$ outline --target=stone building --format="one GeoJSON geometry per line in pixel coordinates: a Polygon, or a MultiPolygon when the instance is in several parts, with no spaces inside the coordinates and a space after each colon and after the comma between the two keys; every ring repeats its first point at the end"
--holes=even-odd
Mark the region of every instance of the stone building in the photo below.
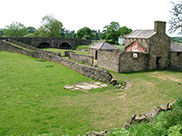
{"type": "Polygon", "coordinates": [[[169,59],[170,67],[173,69],[180,69],[181,71],[182,67],[182,45],[175,43],[171,43],[170,54],[169,55],[169,59]]]}
{"type": "Polygon", "coordinates": [[[97,52],[93,53],[93,49],[91,46],[90,51],[90,55],[96,55],[97,60],[97,64],[100,68],[101,67],[119,72],[126,72],[143,71],[148,70],[165,69],[170,67],[174,68],[178,67],[177,68],[181,67],[182,70],[182,46],[176,45],[175,43],[171,43],[170,37],[165,33],[166,29],[166,22],[159,21],[155,21],[154,25],[154,29],[150,30],[136,30],[126,36],[125,37],[125,51],[123,52],[118,51],[120,50],[99,50],[98,48],[97,52]]]}
{"type": "Polygon", "coordinates": [[[89,52],[90,56],[93,56],[94,58],[94,65],[98,65],[96,66],[100,67],[116,71],[118,71],[118,67],[119,63],[118,61],[119,57],[118,54],[120,53],[119,48],[115,47],[110,44],[106,42],[100,42],[102,43],[98,43],[94,45],[89,48],[89,52]]]}
{"type": "Polygon", "coordinates": [[[125,37],[126,52],[141,52],[149,54],[148,63],[148,68],[149,70],[158,69],[163,69],[167,67],[169,62],[168,61],[169,52],[170,48],[170,38],[166,35],[165,30],[166,32],[166,22],[156,21],[155,20],[154,29],[152,30],[136,30],[131,33],[125,37]]]}

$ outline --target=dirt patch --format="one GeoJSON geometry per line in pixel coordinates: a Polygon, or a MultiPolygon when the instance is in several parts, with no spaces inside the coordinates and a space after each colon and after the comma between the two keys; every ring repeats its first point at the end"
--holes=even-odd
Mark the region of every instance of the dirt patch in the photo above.
{"type": "Polygon", "coordinates": [[[129,82],[127,82],[126,85],[127,86],[123,89],[126,90],[132,86],[133,85],[129,82]]]}
{"type": "Polygon", "coordinates": [[[182,79],[180,79],[176,77],[173,75],[167,75],[161,74],[157,72],[155,72],[149,75],[152,77],[157,78],[163,80],[168,80],[176,82],[182,82],[182,79]]]}

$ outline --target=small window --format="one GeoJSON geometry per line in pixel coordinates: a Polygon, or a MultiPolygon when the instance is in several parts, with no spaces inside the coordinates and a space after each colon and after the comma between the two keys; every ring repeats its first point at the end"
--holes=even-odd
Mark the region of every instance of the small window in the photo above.
{"type": "Polygon", "coordinates": [[[180,54],[180,52],[177,52],[177,56],[181,55],[180,54]]]}

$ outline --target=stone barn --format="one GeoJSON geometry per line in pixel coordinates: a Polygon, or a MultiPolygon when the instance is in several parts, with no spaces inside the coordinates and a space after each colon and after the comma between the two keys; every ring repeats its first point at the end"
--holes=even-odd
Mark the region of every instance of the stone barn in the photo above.
{"type": "Polygon", "coordinates": [[[182,45],[180,44],[175,43],[171,43],[170,54],[169,60],[170,66],[171,67],[174,69],[181,69],[182,65],[182,45]]]}
{"type": "Polygon", "coordinates": [[[97,44],[91,47],[90,48],[90,55],[95,57],[94,58],[97,65],[97,66],[108,69],[118,72],[133,72],[138,71],[155,70],[160,69],[160,70],[169,68],[175,70],[182,70],[182,45],[180,45],[176,43],[171,43],[170,37],[166,34],[166,22],[159,21],[155,21],[154,24],[154,29],[148,30],[136,30],[126,36],[125,37],[125,48],[124,52],[120,52],[117,48],[107,43],[106,42],[97,44]]]}
{"type": "Polygon", "coordinates": [[[98,65],[96,66],[100,67],[113,70],[116,71],[118,71],[118,67],[119,63],[118,58],[119,60],[118,54],[120,53],[119,48],[115,47],[110,44],[106,42],[100,42],[102,43],[98,43],[94,45],[89,48],[89,54],[94,57],[94,65],[98,65]]]}
{"type": "Polygon", "coordinates": [[[158,69],[162,69],[167,68],[169,62],[168,61],[169,52],[170,48],[170,38],[166,35],[165,30],[166,32],[166,22],[156,21],[155,21],[153,30],[136,30],[131,33],[125,37],[125,47],[126,45],[125,51],[128,52],[141,52],[149,54],[148,63],[148,68],[149,70],[158,69]]]}

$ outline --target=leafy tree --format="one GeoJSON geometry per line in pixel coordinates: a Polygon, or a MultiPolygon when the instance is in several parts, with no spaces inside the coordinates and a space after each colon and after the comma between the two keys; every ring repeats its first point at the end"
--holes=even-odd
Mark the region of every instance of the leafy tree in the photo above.
{"type": "Polygon", "coordinates": [[[30,26],[28,27],[27,28],[29,33],[34,33],[36,30],[34,27],[30,26]]]}
{"type": "Polygon", "coordinates": [[[182,2],[174,3],[172,1],[173,7],[172,6],[171,16],[172,14],[170,21],[169,20],[170,27],[169,32],[171,32],[172,33],[177,31],[178,30],[180,35],[181,33],[182,35],[182,2]]]}
{"type": "Polygon", "coordinates": [[[36,36],[40,36],[53,37],[63,37],[64,35],[64,30],[63,25],[60,21],[56,19],[52,16],[50,15],[46,15],[48,16],[44,16],[42,19],[42,25],[39,29],[35,31],[34,35],[36,36]]]}
{"type": "Polygon", "coordinates": [[[105,26],[102,32],[102,33],[99,34],[99,38],[101,39],[105,39],[106,41],[114,44],[118,44],[118,38],[119,36],[129,34],[132,30],[126,27],[127,26],[120,27],[120,24],[118,22],[114,22],[114,21],[109,24],[110,25],[105,26]]]}
{"type": "Polygon", "coordinates": [[[91,40],[93,36],[92,34],[92,30],[90,28],[86,27],[82,28],[78,30],[76,36],[78,37],[76,38],[83,39],[91,40]]]}
{"type": "Polygon", "coordinates": [[[0,36],[1,38],[4,34],[4,29],[0,29],[0,36]]]}
{"type": "Polygon", "coordinates": [[[11,24],[7,26],[6,25],[7,29],[4,30],[5,37],[6,36],[12,37],[12,36],[16,37],[21,36],[26,36],[24,35],[28,34],[28,29],[22,24],[18,22],[12,22],[12,24],[11,24]]]}
{"type": "Polygon", "coordinates": [[[129,28],[125,26],[121,27],[118,31],[118,34],[119,36],[124,35],[126,35],[132,32],[132,29],[129,28]]]}
{"type": "Polygon", "coordinates": [[[76,34],[74,30],[73,31],[67,30],[65,30],[64,33],[64,37],[67,38],[76,38],[76,34]]]}

